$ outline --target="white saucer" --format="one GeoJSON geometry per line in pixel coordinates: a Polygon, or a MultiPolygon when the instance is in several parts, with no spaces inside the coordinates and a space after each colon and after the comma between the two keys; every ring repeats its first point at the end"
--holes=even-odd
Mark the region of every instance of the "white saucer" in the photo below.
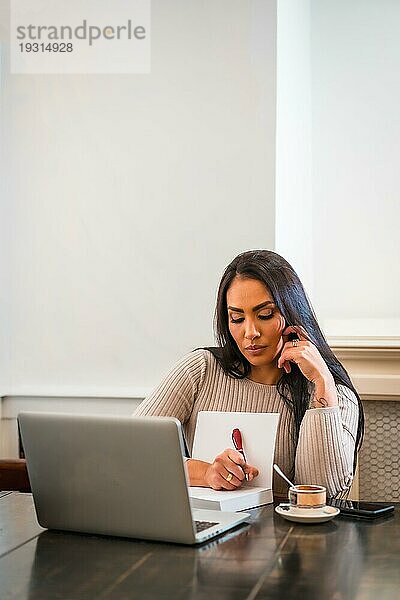
{"type": "Polygon", "coordinates": [[[280,504],[275,508],[275,512],[289,521],[301,523],[320,523],[328,521],[334,518],[340,513],[339,509],[331,506],[327,506],[317,509],[306,509],[291,507],[287,504],[280,504]]]}

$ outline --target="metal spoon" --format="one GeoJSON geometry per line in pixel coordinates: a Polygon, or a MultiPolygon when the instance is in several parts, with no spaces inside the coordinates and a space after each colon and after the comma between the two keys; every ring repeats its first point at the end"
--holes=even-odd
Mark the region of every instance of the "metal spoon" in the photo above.
{"type": "Polygon", "coordinates": [[[294,487],[294,485],[287,477],[282,471],[277,464],[273,464],[273,467],[276,472],[288,483],[289,483],[290,487],[294,487]]]}

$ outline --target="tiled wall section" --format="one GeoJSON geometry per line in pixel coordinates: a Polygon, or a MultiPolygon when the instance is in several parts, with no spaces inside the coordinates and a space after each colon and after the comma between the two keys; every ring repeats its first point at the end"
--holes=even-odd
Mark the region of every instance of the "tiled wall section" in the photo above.
{"type": "Polygon", "coordinates": [[[364,401],[365,421],[365,439],[359,456],[360,472],[360,499],[375,501],[400,501],[400,402],[392,401],[364,401]]]}

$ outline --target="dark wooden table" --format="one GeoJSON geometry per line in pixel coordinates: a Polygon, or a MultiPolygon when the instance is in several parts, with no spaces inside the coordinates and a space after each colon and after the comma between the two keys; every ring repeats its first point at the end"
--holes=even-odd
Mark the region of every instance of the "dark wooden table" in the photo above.
{"type": "Polygon", "coordinates": [[[204,599],[208,600],[273,599],[391,600],[400,598],[400,519],[398,506],[394,515],[372,522],[337,517],[329,523],[314,525],[291,524],[274,513],[272,505],[251,511],[250,523],[202,547],[198,548],[117,538],[47,531],[40,528],[37,523],[30,494],[11,493],[0,496],[0,600],[17,599],[53,600],[118,599],[204,599]]]}

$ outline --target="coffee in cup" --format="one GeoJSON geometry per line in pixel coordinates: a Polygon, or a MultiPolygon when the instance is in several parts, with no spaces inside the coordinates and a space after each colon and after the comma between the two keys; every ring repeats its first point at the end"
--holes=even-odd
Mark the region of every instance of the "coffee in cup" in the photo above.
{"type": "Polygon", "coordinates": [[[326,488],[319,485],[296,485],[289,488],[289,492],[288,494],[291,507],[310,509],[323,508],[326,504],[326,488]]]}

